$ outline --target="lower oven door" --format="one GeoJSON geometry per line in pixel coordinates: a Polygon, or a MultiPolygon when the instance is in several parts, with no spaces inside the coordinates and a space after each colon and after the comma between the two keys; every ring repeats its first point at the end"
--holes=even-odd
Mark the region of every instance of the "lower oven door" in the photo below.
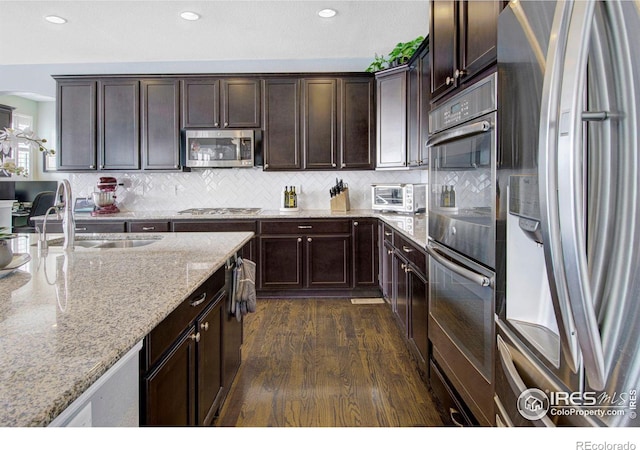
{"type": "Polygon", "coordinates": [[[461,397],[480,424],[489,425],[494,423],[493,411],[494,403],[492,392],[494,340],[494,273],[463,256],[430,240],[427,249],[430,255],[429,277],[430,281],[429,337],[433,345],[434,358],[461,397]]]}

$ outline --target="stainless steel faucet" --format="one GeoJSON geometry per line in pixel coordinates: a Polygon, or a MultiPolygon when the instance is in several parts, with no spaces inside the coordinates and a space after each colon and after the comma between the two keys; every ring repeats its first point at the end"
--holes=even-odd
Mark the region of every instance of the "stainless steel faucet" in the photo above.
{"type": "Polygon", "coordinates": [[[62,194],[62,201],[56,205],[60,208],[63,208],[62,215],[62,225],[64,237],[63,250],[69,249],[73,251],[75,238],[75,220],[73,214],[72,195],[70,183],[67,179],[63,179],[58,186],[55,198],[59,199],[62,194]]]}
{"type": "Polygon", "coordinates": [[[70,184],[67,179],[63,179],[58,185],[55,196],[56,204],[48,209],[43,220],[43,227],[38,244],[41,250],[46,250],[48,246],[46,234],[46,226],[49,213],[53,210],[59,215],[62,209],[62,225],[64,237],[63,250],[74,249],[75,233],[75,220],[73,215],[72,198],[72,194],[70,184]],[[62,201],[59,200],[62,195],[62,201]]]}

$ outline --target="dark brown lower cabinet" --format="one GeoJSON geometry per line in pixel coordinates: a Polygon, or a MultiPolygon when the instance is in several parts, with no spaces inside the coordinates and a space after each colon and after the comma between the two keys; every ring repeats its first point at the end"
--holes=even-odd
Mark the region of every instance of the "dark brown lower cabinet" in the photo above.
{"type": "Polygon", "coordinates": [[[239,363],[242,327],[240,322],[233,333],[224,332],[226,320],[237,320],[228,316],[227,309],[229,304],[227,290],[228,277],[223,266],[153,330],[145,337],[141,357],[141,381],[140,424],[150,426],[206,426],[212,423],[233,380],[239,363]],[[224,370],[228,360],[235,364],[232,370],[224,370]]]}
{"type": "Polygon", "coordinates": [[[300,235],[298,236],[260,236],[260,280],[262,289],[294,289],[313,288],[317,289],[336,288],[350,288],[350,278],[349,274],[351,253],[349,235],[300,235]]]}
{"type": "Polygon", "coordinates": [[[352,243],[353,247],[352,251],[353,257],[352,265],[353,269],[353,287],[356,288],[362,287],[371,288],[378,285],[378,260],[377,256],[378,246],[378,223],[377,219],[358,219],[352,221],[352,243]]]}
{"type": "Polygon", "coordinates": [[[408,264],[406,260],[394,254],[393,263],[393,269],[395,274],[396,288],[396,294],[395,311],[396,315],[399,320],[405,337],[409,336],[410,293],[409,276],[407,270],[408,264]]]}
{"type": "Polygon", "coordinates": [[[196,364],[195,359],[195,342],[191,336],[195,334],[195,327],[190,327],[175,344],[171,351],[143,380],[144,393],[146,400],[144,415],[146,420],[140,424],[155,426],[182,426],[195,425],[195,381],[194,377],[196,364]]]}
{"type": "Polygon", "coordinates": [[[428,284],[426,276],[415,269],[415,266],[409,265],[410,270],[409,275],[411,323],[410,330],[409,339],[412,344],[419,359],[420,364],[426,369],[428,358],[428,284]]]}

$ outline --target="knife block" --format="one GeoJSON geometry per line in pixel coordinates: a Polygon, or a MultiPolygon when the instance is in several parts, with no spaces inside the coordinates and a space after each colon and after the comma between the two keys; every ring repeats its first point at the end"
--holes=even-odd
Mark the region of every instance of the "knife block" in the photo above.
{"type": "Polygon", "coordinates": [[[349,194],[348,188],[347,188],[336,196],[331,198],[331,212],[346,212],[350,210],[349,194]]]}

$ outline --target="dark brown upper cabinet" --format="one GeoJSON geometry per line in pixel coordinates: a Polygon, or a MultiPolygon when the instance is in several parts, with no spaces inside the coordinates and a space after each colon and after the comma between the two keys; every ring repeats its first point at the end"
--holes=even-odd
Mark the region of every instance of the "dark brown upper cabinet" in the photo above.
{"type": "Polygon", "coordinates": [[[495,63],[497,54],[497,24],[498,16],[504,6],[505,2],[499,1],[467,1],[435,0],[431,4],[430,45],[432,76],[431,81],[431,100],[436,101],[459,86],[472,80],[474,76],[495,63]]]}
{"type": "Polygon", "coordinates": [[[264,170],[298,170],[302,168],[300,126],[300,81],[296,78],[265,79],[263,92],[264,124],[263,144],[264,164],[264,170]]]}
{"type": "Polygon", "coordinates": [[[182,123],[183,128],[259,128],[261,124],[260,109],[261,92],[260,87],[260,80],[256,78],[205,78],[201,79],[183,79],[182,84],[182,100],[183,104],[182,123]]]}
{"type": "Polygon", "coordinates": [[[375,84],[373,76],[331,77],[270,78],[265,80],[263,97],[264,123],[263,147],[264,151],[265,170],[338,170],[373,169],[375,150],[375,84]]]}
{"type": "Polygon", "coordinates": [[[147,170],[175,170],[179,168],[179,144],[180,140],[179,127],[179,81],[175,79],[159,79],[157,80],[141,80],[141,97],[142,101],[141,114],[141,129],[142,169],[147,170]]]}
{"type": "Polygon", "coordinates": [[[56,150],[58,171],[84,171],[97,169],[97,153],[96,149],[97,117],[96,100],[97,84],[96,80],[66,80],[57,82],[57,123],[58,137],[56,150]]]}
{"type": "Polygon", "coordinates": [[[140,169],[140,154],[139,141],[140,127],[139,114],[140,110],[139,89],[140,82],[136,79],[118,79],[102,79],[98,81],[98,97],[97,101],[98,107],[98,161],[100,170],[135,170],[140,169]]]}
{"type": "Polygon", "coordinates": [[[337,79],[304,79],[302,83],[303,94],[302,98],[303,146],[305,169],[334,169],[338,168],[337,155],[337,79]]]}

